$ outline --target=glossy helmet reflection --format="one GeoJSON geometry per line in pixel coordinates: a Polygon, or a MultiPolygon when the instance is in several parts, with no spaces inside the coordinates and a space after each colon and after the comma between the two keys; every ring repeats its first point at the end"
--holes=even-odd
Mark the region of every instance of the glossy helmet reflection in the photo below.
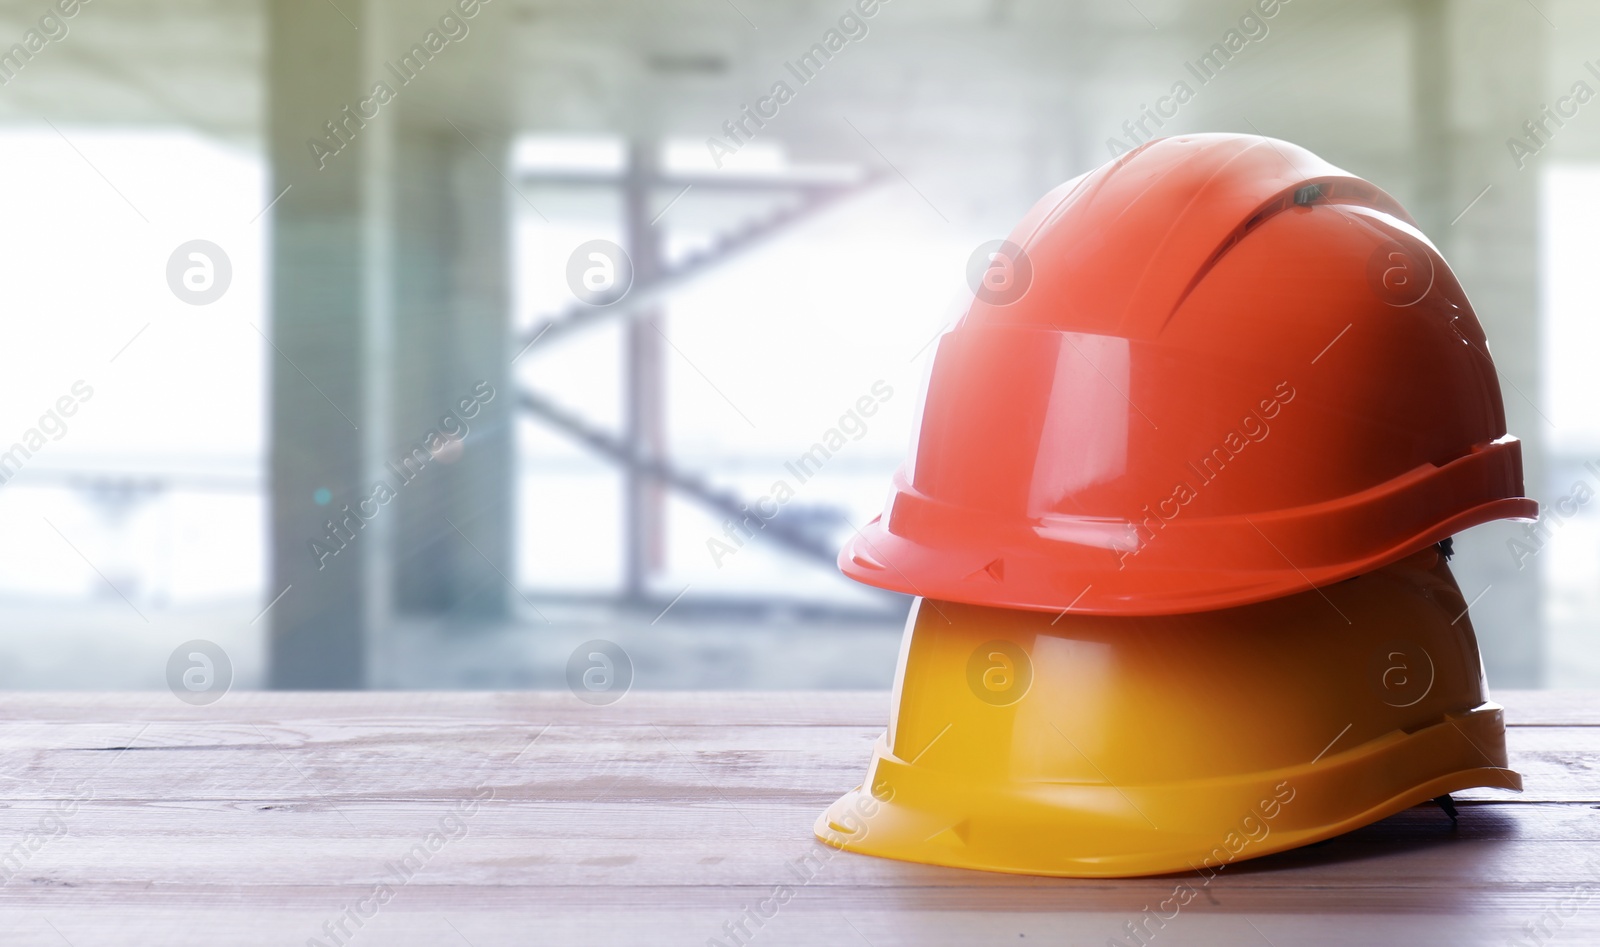
{"type": "Polygon", "coordinates": [[[1359,575],[1484,521],[1537,514],[1523,492],[1519,442],[1507,434],[1497,376],[1481,329],[1463,290],[1435,248],[1391,196],[1290,143],[1248,135],[1208,134],[1156,140],[1047,194],[1010,235],[1010,264],[1032,279],[1020,295],[984,292],[938,344],[912,456],[896,476],[888,507],[841,552],[841,568],[858,581],[911,594],[975,604],[1099,614],[1170,614],[1256,602],[1359,575]]]}

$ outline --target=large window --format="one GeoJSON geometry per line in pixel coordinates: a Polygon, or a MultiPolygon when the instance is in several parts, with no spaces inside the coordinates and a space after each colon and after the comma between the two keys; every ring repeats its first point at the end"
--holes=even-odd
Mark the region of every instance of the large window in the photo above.
{"type": "Polygon", "coordinates": [[[1600,237],[1594,222],[1600,215],[1600,165],[1556,166],[1546,173],[1543,192],[1543,280],[1545,303],[1540,406],[1550,420],[1545,484],[1529,484],[1542,501],[1544,534],[1527,541],[1544,568],[1548,687],[1593,686],[1600,678],[1600,650],[1596,647],[1600,616],[1600,373],[1593,362],[1600,345],[1600,237]]]}

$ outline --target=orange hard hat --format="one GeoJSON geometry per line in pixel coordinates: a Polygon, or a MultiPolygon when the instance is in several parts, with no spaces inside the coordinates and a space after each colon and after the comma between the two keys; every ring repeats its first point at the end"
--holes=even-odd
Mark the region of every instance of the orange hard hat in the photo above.
{"type": "Polygon", "coordinates": [[[1520,443],[1507,433],[1497,377],[1483,333],[1463,290],[1438,252],[1393,197],[1294,145],[1254,135],[1202,134],[1153,141],[1046,194],[1014,231],[995,262],[1011,285],[988,281],[964,316],[938,342],[910,461],[897,473],[889,504],[841,551],[841,568],[862,582],[915,595],[980,605],[1102,614],[1173,614],[1254,603],[1367,573],[1480,522],[1536,516],[1536,503],[1523,495],[1520,443]]]}

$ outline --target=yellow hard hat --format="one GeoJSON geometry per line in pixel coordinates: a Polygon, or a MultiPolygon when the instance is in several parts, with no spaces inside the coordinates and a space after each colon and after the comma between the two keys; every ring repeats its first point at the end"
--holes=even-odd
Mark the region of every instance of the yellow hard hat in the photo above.
{"type": "Polygon", "coordinates": [[[1219,870],[1228,864],[1332,837],[1435,797],[1474,786],[1521,790],[1520,776],[1507,768],[1502,710],[1489,699],[1465,601],[1437,546],[1392,564],[1320,589],[1223,610],[1163,616],[1101,616],[1006,609],[919,598],[909,618],[898,669],[890,727],[877,743],[865,782],[832,805],[814,825],[820,840],[847,850],[923,863],[1043,875],[1100,877],[1219,870]]]}

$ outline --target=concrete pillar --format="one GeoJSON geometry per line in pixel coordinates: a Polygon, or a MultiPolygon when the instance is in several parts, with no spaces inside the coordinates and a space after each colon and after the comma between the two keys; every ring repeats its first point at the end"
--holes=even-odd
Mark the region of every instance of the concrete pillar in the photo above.
{"type": "Polygon", "coordinates": [[[395,148],[394,353],[391,473],[398,485],[403,457],[419,460],[395,505],[395,603],[402,612],[495,619],[506,614],[513,564],[514,397],[510,375],[510,190],[500,171],[509,163],[509,138],[476,126],[446,123],[403,126],[395,148]],[[426,448],[430,431],[448,437],[463,429],[466,434],[433,457],[426,448]],[[469,419],[460,408],[462,400],[481,402],[469,419]]]}
{"type": "Polygon", "coordinates": [[[1447,240],[1454,213],[1449,207],[1454,196],[1455,158],[1453,154],[1450,85],[1453,54],[1451,35],[1450,0],[1413,0],[1411,23],[1411,104],[1413,119],[1413,196],[1409,208],[1423,230],[1437,243],[1447,240]]]}
{"type": "MultiPolygon", "coordinates": [[[[381,368],[370,358],[379,302],[368,279],[378,249],[371,167],[384,153],[382,124],[356,130],[345,145],[324,126],[370,92],[364,34],[324,0],[277,0],[267,5],[267,141],[272,195],[283,194],[272,210],[271,321],[261,329],[271,337],[269,454],[271,562],[267,597],[282,595],[268,612],[268,682],[271,687],[289,689],[358,688],[365,682],[366,640],[374,615],[372,571],[382,546],[365,526],[342,526],[345,504],[355,510],[370,484],[372,444],[381,431],[372,381],[381,368]],[[311,140],[341,145],[336,153],[314,156],[311,140]]],[[[352,17],[363,18],[361,4],[344,5],[352,17]]]]}
{"type": "MultiPolygon", "coordinates": [[[[1543,497],[1544,455],[1550,425],[1540,407],[1539,185],[1536,169],[1518,171],[1504,144],[1545,101],[1544,70],[1551,26],[1536,9],[1486,0],[1413,0],[1414,142],[1418,200],[1414,213],[1461,278],[1489,338],[1501,382],[1509,430],[1522,439],[1526,482],[1530,496],[1543,497]]],[[[1471,611],[1491,684],[1498,687],[1539,686],[1543,676],[1544,632],[1539,561],[1533,560],[1520,570],[1505,541],[1522,530],[1515,524],[1496,524],[1472,529],[1457,539],[1454,569],[1469,601],[1481,594],[1471,611]]]]}
{"type": "Polygon", "coordinates": [[[512,567],[513,394],[510,389],[508,155],[503,106],[504,33],[485,14],[472,20],[472,31],[405,78],[388,67],[437,25],[437,11],[413,17],[373,0],[331,6],[323,0],[276,0],[268,6],[268,151],[277,203],[273,209],[270,456],[272,569],[269,596],[289,589],[269,610],[269,685],[276,688],[357,688],[365,685],[369,639],[400,610],[494,618],[504,616],[512,567]],[[392,97],[375,103],[374,85],[386,81],[392,97]],[[373,504],[379,483],[392,497],[373,504]],[[461,401],[479,401],[469,419],[461,401]]]}

